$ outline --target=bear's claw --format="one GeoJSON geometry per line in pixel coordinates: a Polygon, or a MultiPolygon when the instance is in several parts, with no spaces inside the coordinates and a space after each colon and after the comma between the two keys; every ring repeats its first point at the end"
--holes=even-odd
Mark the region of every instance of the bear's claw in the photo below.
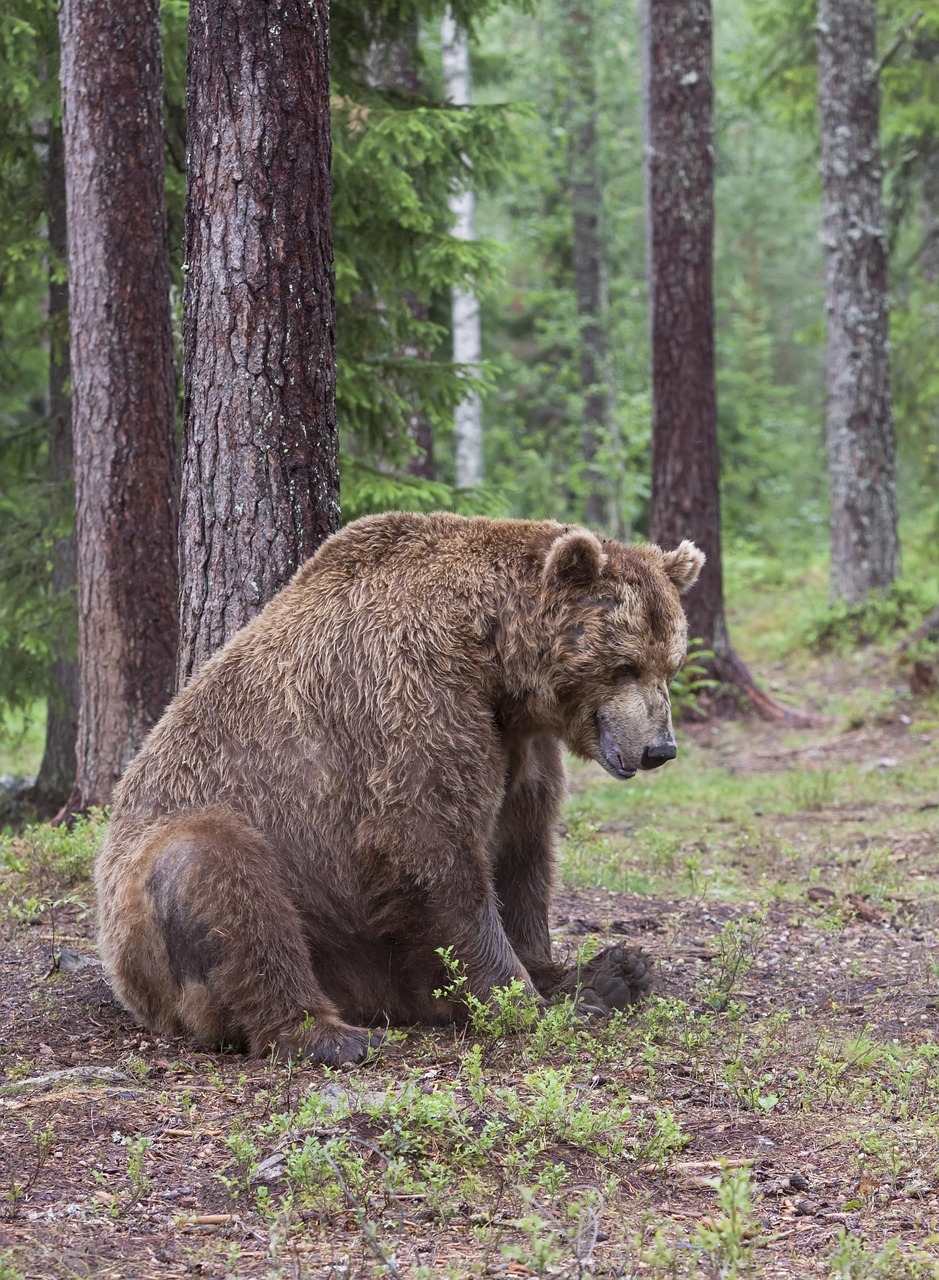
{"type": "Polygon", "coordinates": [[[292,1034],[282,1034],[276,1037],[272,1045],[276,1058],[298,1058],[310,1064],[338,1067],[363,1062],[372,1051],[379,1049],[385,1038],[384,1031],[355,1027],[322,1025],[310,1031],[302,1030],[292,1034]]]}

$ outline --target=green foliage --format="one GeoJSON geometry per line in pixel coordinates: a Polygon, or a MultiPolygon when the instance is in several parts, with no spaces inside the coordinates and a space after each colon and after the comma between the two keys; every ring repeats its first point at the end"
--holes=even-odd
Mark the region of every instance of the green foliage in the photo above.
{"type": "MultiPolygon", "coordinates": [[[[518,121],[522,145],[511,179],[479,212],[485,231],[505,244],[505,280],[484,300],[483,337],[496,369],[496,388],[485,404],[487,474],[511,514],[583,521],[586,488],[582,444],[584,409],[580,386],[581,323],[577,313],[573,260],[573,229],[568,151],[577,114],[570,105],[577,92],[568,51],[570,16],[555,2],[531,19],[504,9],[482,28],[476,60],[482,97],[526,104],[529,113],[518,121]]],[[[608,372],[614,424],[611,434],[599,442],[598,469],[610,478],[615,516],[612,532],[642,529],[647,521],[649,433],[648,350],[645,292],[637,31],[628,15],[607,0],[599,0],[590,9],[590,31],[583,56],[596,95],[597,157],[601,185],[600,240],[610,270],[608,313],[604,321],[612,355],[608,372]]]]}
{"type": "Polygon", "coordinates": [[[469,989],[464,965],[455,956],[452,947],[436,949],[448,977],[444,988],[434,993],[437,999],[443,998],[465,1006],[472,1031],[478,1036],[494,1040],[532,1030],[539,1015],[539,1001],[528,992],[521,980],[516,979],[505,987],[493,989],[487,1001],[481,1000],[469,989]]]}
{"type": "MultiPolygon", "coordinates": [[[[585,502],[579,357],[582,336],[574,289],[568,147],[582,107],[571,108],[583,68],[596,96],[601,238],[608,267],[609,383],[616,427],[600,445],[600,465],[614,491],[618,532],[629,535],[647,527],[649,396],[638,28],[631,13],[607,0],[594,2],[578,68],[572,67],[569,8],[550,0],[537,11],[476,0],[456,4],[457,19],[473,32],[474,108],[456,109],[443,103],[438,35],[443,0],[340,2],[332,6],[333,158],[339,404],[343,518],[387,508],[464,510],[583,520],[585,502]],[[454,493],[451,414],[472,380],[450,360],[450,293],[456,282],[482,291],[487,363],[475,381],[485,394],[487,484],[483,493],[454,493]],[[450,236],[449,195],[466,183],[478,190],[481,242],[468,244],[450,236]],[[402,84],[376,72],[375,49],[398,49],[402,84]],[[435,479],[415,476],[424,431],[434,435],[435,479]]],[[[716,139],[715,293],[724,542],[744,577],[758,564],[760,589],[776,589],[825,542],[824,313],[817,166],[815,0],[730,0],[715,13],[716,139]]],[[[65,264],[48,260],[44,144],[59,112],[56,10],[51,0],[8,0],[0,17],[0,703],[23,706],[47,695],[53,638],[75,607],[49,593],[52,537],[68,531],[47,478],[45,405],[51,335],[44,319],[49,273],[61,279],[65,264]]],[[[882,125],[891,263],[891,348],[901,507],[935,532],[939,518],[939,284],[923,271],[924,180],[939,157],[939,14],[915,0],[880,0],[882,125]]],[[[176,317],[181,307],[187,0],[163,0],[167,191],[176,317]]],[[[910,619],[910,607],[889,598],[858,618],[833,614],[811,619],[812,643],[839,647],[884,637],[910,619]]],[[[693,706],[704,685],[695,655],[672,691],[676,707],[693,706]]],[[[801,609],[782,622],[797,643],[801,609]]]]}
{"type": "MultiPolygon", "coordinates": [[[[916,506],[935,510],[939,461],[939,386],[933,354],[939,344],[939,285],[922,277],[924,180],[939,161],[939,14],[914,0],[879,0],[878,56],[888,241],[891,252],[891,366],[901,508],[916,506]]],[[[776,185],[750,184],[747,190],[775,200],[778,208],[792,210],[800,193],[817,201],[817,72],[815,0],[743,0],[731,45],[727,79],[733,101],[748,114],[743,129],[775,127],[776,142],[771,152],[760,148],[760,175],[768,162],[777,172],[783,168],[776,185]],[[779,136],[779,124],[792,136],[779,136]]],[[[823,386],[820,379],[823,332],[819,279],[821,260],[816,251],[816,267],[805,269],[805,255],[812,242],[803,235],[793,246],[808,289],[786,288],[784,304],[799,316],[789,329],[797,342],[802,341],[805,371],[817,374],[814,401],[803,402],[817,422],[821,422],[823,386]],[[816,315],[813,323],[801,318],[809,301],[816,315]]],[[[802,464],[792,455],[806,479],[822,461],[818,438],[806,437],[802,425],[790,418],[784,436],[801,435],[802,464]]],[[[819,521],[820,495],[817,484],[808,489],[813,521],[819,521]]]]}
{"type": "Polygon", "coordinates": [[[48,901],[90,881],[94,860],[100,847],[107,815],[99,810],[91,810],[88,814],[77,819],[70,828],[63,824],[56,826],[46,823],[26,826],[19,834],[0,838],[0,884],[17,892],[35,894],[37,901],[48,901]]]}
{"type": "MultiPolygon", "coordinates": [[[[0,1200],[5,1200],[4,1215],[9,1222],[15,1220],[19,1213],[21,1205],[36,1185],[52,1151],[56,1138],[54,1124],[50,1121],[41,1129],[37,1129],[35,1120],[31,1117],[26,1120],[27,1133],[29,1138],[30,1156],[29,1171],[24,1181],[16,1180],[7,1167],[7,1185],[5,1191],[0,1192],[0,1200]]],[[[0,1258],[0,1280],[4,1277],[4,1263],[0,1258]]]]}
{"type": "Polygon", "coordinates": [[[72,616],[74,601],[53,598],[50,591],[52,536],[67,532],[67,522],[56,529],[53,518],[56,496],[49,481],[45,454],[46,420],[45,400],[49,341],[61,341],[63,334],[50,335],[42,313],[50,275],[61,280],[65,265],[52,259],[46,234],[47,154],[49,134],[59,121],[56,7],[48,0],[11,0],[0,13],[0,299],[3,305],[0,327],[0,707],[23,707],[49,690],[48,670],[53,654],[53,640],[72,616]]]}
{"type": "Polygon", "coordinates": [[[72,517],[57,526],[53,519],[57,495],[45,473],[44,418],[40,407],[6,415],[0,410],[0,630],[0,707],[23,709],[51,690],[49,671],[55,652],[55,637],[75,631],[75,601],[69,594],[54,595],[51,590],[51,561],[53,536],[68,534],[72,517]]]}
{"type": "Polygon", "coordinates": [[[26,1280],[25,1274],[20,1267],[11,1251],[5,1249],[0,1256],[0,1280],[26,1280]]]}
{"type": "Polygon", "coordinates": [[[126,1139],[127,1155],[127,1168],[130,1185],[130,1204],[135,1204],[149,1194],[150,1184],[146,1168],[148,1152],[151,1146],[151,1140],[143,1134],[137,1134],[131,1139],[126,1139]]]}
{"type": "Polygon", "coordinates": [[[920,584],[901,580],[894,583],[882,593],[873,592],[865,600],[852,604],[842,600],[831,603],[811,618],[806,627],[805,640],[809,647],[819,652],[829,651],[846,652],[865,644],[882,643],[895,634],[913,630],[931,603],[920,584]]]}
{"type": "MultiPolygon", "coordinates": [[[[421,26],[437,30],[445,5],[427,1],[400,6],[340,4],[331,7],[333,144],[332,195],[337,307],[337,408],[342,436],[342,501],[344,518],[393,506],[420,509],[452,507],[460,502],[453,490],[452,412],[469,390],[487,387],[486,374],[458,368],[452,361],[449,322],[453,286],[481,289],[493,276],[493,246],[452,237],[449,196],[468,183],[482,190],[504,173],[513,144],[514,126],[510,113],[500,106],[455,108],[442,101],[434,38],[420,39],[421,26]],[[420,453],[417,426],[432,437],[437,482],[416,481],[408,474],[420,453]],[[392,50],[391,73],[377,71],[376,53],[392,50]]],[[[457,20],[468,26],[492,7],[488,0],[455,5],[457,20]]]]}
{"type": "Polygon", "coordinates": [[[706,1006],[718,1012],[735,1013],[733,996],[741,984],[744,977],[754,962],[760,939],[766,927],[766,909],[761,909],[751,915],[728,921],[718,936],[715,967],[705,980],[703,993],[706,1006]]]}
{"type": "Polygon", "coordinates": [[[913,279],[912,274],[891,313],[890,325],[892,393],[898,436],[901,491],[912,509],[930,513],[935,525],[939,527],[937,496],[939,492],[939,363],[934,356],[939,346],[939,284],[913,279]]]}
{"type": "Polygon", "coordinates": [[[696,637],[689,642],[687,658],[683,666],[670,684],[670,696],[674,715],[679,718],[684,712],[699,716],[704,713],[700,701],[701,695],[717,687],[717,682],[708,675],[708,662],[714,655],[712,651],[705,648],[701,640],[696,637]]]}
{"type": "Polygon", "coordinates": [[[831,1280],[917,1280],[918,1276],[924,1280],[935,1275],[934,1265],[925,1259],[919,1260],[911,1258],[905,1254],[898,1240],[889,1240],[874,1254],[867,1242],[848,1232],[844,1226],[839,1226],[829,1261],[831,1280]]]}
{"type": "Polygon", "coordinates": [[[415,413],[426,419],[437,438],[450,426],[453,409],[471,385],[485,385],[464,375],[450,360],[448,326],[436,319],[455,284],[478,287],[491,266],[491,250],[484,245],[458,240],[449,234],[448,194],[457,181],[484,181],[492,175],[509,139],[510,125],[506,112],[496,108],[468,111],[395,96],[385,103],[377,90],[360,85],[361,99],[333,97],[333,191],[338,345],[337,406],[348,449],[372,463],[379,458],[402,470],[413,446],[407,427],[415,413]]]}
{"type": "Polygon", "coordinates": [[[708,1265],[710,1274],[731,1280],[745,1274],[750,1270],[758,1232],[758,1226],[754,1217],[749,1169],[734,1169],[724,1166],[717,1188],[718,1200],[722,1213],[715,1222],[699,1226],[695,1235],[695,1247],[708,1265]]]}

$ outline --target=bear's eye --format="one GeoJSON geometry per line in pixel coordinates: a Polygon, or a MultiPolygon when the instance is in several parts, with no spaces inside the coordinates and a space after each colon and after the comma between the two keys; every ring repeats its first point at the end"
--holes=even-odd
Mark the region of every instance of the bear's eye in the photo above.
{"type": "Polygon", "coordinates": [[[614,680],[618,682],[637,680],[640,675],[638,667],[632,664],[623,664],[614,669],[613,676],[614,680]]]}

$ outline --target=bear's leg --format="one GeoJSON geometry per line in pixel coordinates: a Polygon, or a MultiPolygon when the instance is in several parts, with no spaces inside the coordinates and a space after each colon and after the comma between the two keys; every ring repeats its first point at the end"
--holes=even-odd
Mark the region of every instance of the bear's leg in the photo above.
{"type": "Polygon", "coordinates": [[[543,738],[531,741],[511,772],[496,834],[495,859],[495,882],[507,935],[540,992],[546,999],[569,993],[586,1009],[601,1012],[624,1008],[648,994],[652,985],[651,958],[639,949],[609,948],[583,966],[563,966],[553,959],[549,928],[549,914],[555,862],[555,836],[566,787],[561,748],[555,739],[543,738]]]}
{"type": "Polygon", "coordinates": [[[495,835],[493,860],[495,887],[501,906],[501,916],[508,938],[539,989],[554,989],[565,971],[553,961],[549,927],[549,913],[554,877],[556,831],[566,783],[560,745],[552,738],[538,738],[522,746],[510,769],[505,796],[495,835]]]}
{"type": "Polygon", "coordinates": [[[507,986],[518,979],[533,997],[538,994],[534,981],[512,947],[499,916],[498,903],[490,885],[486,885],[482,879],[476,882],[464,880],[457,900],[462,904],[457,910],[450,901],[436,909],[431,902],[430,936],[436,947],[451,947],[455,958],[463,967],[469,991],[481,1000],[488,1000],[493,988],[507,986]]]}
{"type": "Polygon", "coordinates": [[[229,1042],[259,1056],[270,1050],[332,1065],[361,1060],[378,1037],[364,1029],[347,1025],[315,977],[299,914],[291,899],[276,853],[260,834],[233,816],[219,811],[177,818],[160,826],[140,853],[135,929],[124,928],[127,913],[104,897],[100,907],[102,952],[118,993],[132,1010],[173,1009],[170,1030],[184,1030],[204,1043],[229,1042]]]}

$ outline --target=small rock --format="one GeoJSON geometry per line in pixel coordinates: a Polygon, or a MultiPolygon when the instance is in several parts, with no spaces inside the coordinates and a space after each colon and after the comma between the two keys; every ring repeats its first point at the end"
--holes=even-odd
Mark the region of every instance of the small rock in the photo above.
{"type": "Polygon", "coordinates": [[[807,1179],[799,1173],[792,1173],[788,1179],[790,1188],[796,1191],[804,1192],[809,1190],[809,1183],[807,1179]]]}
{"type": "Polygon", "coordinates": [[[284,1153],[276,1152],[259,1163],[251,1178],[251,1183],[272,1183],[284,1179],[286,1171],[286,1163],[284,1153]]]}
{"type": "Polygon", "coordinates": [[[58,957],[58,969],[62,972],[72,974],[77,973],[84,969],[95,967],[99,968],[103,967],[101,959],[89,953],[83,953],[67,947],[62,947],[58,957]]]}
{"type": "Polygon", "coordinates": [[[897,758],[887,756],[883,756],[863,763],[858,770],[861,775],[865,775],[880,769],[889,769],[896,768],[899,763],[897,758]]]}

